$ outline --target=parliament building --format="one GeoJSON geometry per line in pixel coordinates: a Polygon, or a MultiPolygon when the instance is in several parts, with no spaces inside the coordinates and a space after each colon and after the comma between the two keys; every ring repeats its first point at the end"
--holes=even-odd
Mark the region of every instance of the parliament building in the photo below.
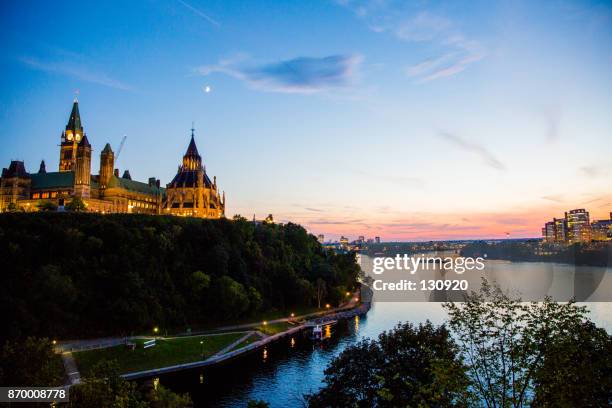
{"type": "Polygon", "coordinates": [[[204,218],[219,218],[225,216],[225,193],[220,194],[215,176],[211,182],[196,146],[193,129],[188,147],[175,177],[165,188],[160,186],[160,181],[154,177],[150,177],[147,182],[133,181],[128,169],[120,176],[119,170],[114,167],[115,155],[108,142],[99,155],[99,174],[91,174],[92,149],[82,124],[77,100],[75,98],[67,125],[61,135],[59,166],[58,172],[48,172],[43,159],[37,173],[28,173],[23,161],[12,160],[8,168],[3,168],[0,180],[0,211],[38,211],[44,209],[62,211],[76,198],[82,201],[87,211],[102,213],[129,213],[162,214],[199,217],[204,218]]]}

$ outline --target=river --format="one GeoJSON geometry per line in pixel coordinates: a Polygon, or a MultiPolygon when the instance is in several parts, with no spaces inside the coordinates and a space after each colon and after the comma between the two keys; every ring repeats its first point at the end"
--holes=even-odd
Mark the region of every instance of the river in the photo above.
{"type": "MultiPolygon", "coordinates": [[[[266,400],[273,407],[284,407],[303,406],[303,395],[318,389],[324,376],[324,370],[331,360],[345,348],[365,337],[373,338],[383,331],[393,328],[398,322],[409,321],[414,323],[423,322],[428,319],[435,323],[443,323],[447,316],[440,303],[432,302],[398,302],[376,301],[376,293],[373,305],[367,316],[342,322],[331,329],[329,339],[320,344],[315,344],[303,335],[283,340],[264,350],[259,350],[222,366],[176,373],[159,378],[162,384],[177,392],[190,392],[196,407],[244,407],[250,399],[266,400]]],[[[497,270],[520,275],[530,270],[531,276],[553,275],[560,274],[553,281],[565,282],[565,287],[557,282],[555,290],[565,293],[567,283],[578,287],[577,280],[597,281],[598,286],[594,291],[596,300],[602,298],[612,286],[612,268],[591,268],[575,270],[573,266],[566,265],[518,262],[491,261],[497,270]]],[[[612,333],[612,302],[580,302],[587,307],[592,320],[612,333]]],[[[606,294],[612,295],[612,290],[606,294]]]]}

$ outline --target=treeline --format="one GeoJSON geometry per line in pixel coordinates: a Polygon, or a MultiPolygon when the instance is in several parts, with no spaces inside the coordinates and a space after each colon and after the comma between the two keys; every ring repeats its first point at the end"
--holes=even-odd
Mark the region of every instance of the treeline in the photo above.
{"type": "Polygon", "coordinates": [[[565,246],[560,246],[552,244],[543,244],[538,240],[529,240],[525,241],[507,241],[491,244],[483,241],[475,242],[466,245],[460,252],[461,256],[468,257],[472,257],[483,256],[485,253],[489,259],[497,259],[515,261],[558,262],[578,265],[599,266],[608,266],[612,265],[612,242],[574,243],[576,244],[565,246]]]}
{"type": "Polygon", "coordinates": [[[347,292],[354,289],[359,270],[353,254],[337,254],[324,250],[316,240],[299,225],[255,224],[243,218],[212,220],[147,215],[101,215],[81,213],[6,213],[0,216],[0,257],[1,263],[0,306],[7,321],[3,331],[8,338],[31,336],[58,338],[118,335],[148,330],[155,326],[178,329],[245,318],[258,312],[313,305],[322,298],[326,303],[339,304],[347,292]]]}

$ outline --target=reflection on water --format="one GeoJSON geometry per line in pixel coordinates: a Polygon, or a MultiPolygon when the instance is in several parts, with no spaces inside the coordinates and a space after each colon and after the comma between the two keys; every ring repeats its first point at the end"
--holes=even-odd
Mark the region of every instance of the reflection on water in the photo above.
{"type": "MultiPolygon", "coordinates": [[[[367,315],[344,321],[332,326],[326,326],[324,330],[325,337],[330,337],[323,342],[313,343],[307,335],[298,334],[221,366],[178,373],[161,377],[161,383],[177,392],[189,392],[194,400],[196,407],[244,407],[249,399],[258,399],[268,401],[272,407],[283,407],[302,406],[303,395],[317,390],[321,385],[325,369],[329,362],[345,348],[365,337],[375,337],[383,331],[391,329],[400,322],[409,321],[414,323],[423,322],[428,319],[437,324],[443,323],[447,316],[440,303],[417,301],[419,302],[375,302],[367,315]]],[[[600,302],[583,303],[590,311],[590,318],[608,331],[612,333],[612,303],[600,302]]],[[[522,273],[541,269],[530,263],[514,263],[513,265],[522,273]]],[[[574,274],[571,281],[576,279],[574,274]]]]}

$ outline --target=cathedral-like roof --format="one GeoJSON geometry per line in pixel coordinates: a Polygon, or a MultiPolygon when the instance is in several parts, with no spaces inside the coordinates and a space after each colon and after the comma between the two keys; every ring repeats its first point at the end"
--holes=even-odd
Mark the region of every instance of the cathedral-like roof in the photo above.
{"type": "Polygon", "coordinates": [[[102,149],[102,153],[113,153],[112,149],[109,143],[106,143],[106,144],[103,150],[102,149]]]}
{"type": "Polygon", "coordinates": [[[75,98],[70,116],[68,123],[67,122],[66,130],[71,130],[76,132],[78,130],[82,132],[82,130],[83,130],[79,111],[78,104],[78,100],[75,98]]]}
{"type": "MultiPolygon", "coordinates": [[[[192,187],[197,187],[198,174],[198,170],[180,170],[173,179],[167,186],[169,188],[192,187]]],[[[203,179],[204,183],[204,187],[210,188],[212,186],[212,182],[205,172],[204,173],[203,179]]]]}
{"type": "Polygon", "coordinates": [[[22,161],[12,160],[8,168],[4,168],[2,171],[2,178],[20,177],[25,178],[30,177],[25,168],[24,162],[22,161]]]}
{"type": "Polygon", "coordinates": [[[85,134],[79,144],[79,146],[87,147],[91,147],[91,146],[86,135],[85,134]]]}
{"type": "Polygon", "coordinates": [[[191,139],[186,152],[184,156],[188,156],[200,158],[197,147],[195,143],[193,131],[192,132],[191,139]]]}

